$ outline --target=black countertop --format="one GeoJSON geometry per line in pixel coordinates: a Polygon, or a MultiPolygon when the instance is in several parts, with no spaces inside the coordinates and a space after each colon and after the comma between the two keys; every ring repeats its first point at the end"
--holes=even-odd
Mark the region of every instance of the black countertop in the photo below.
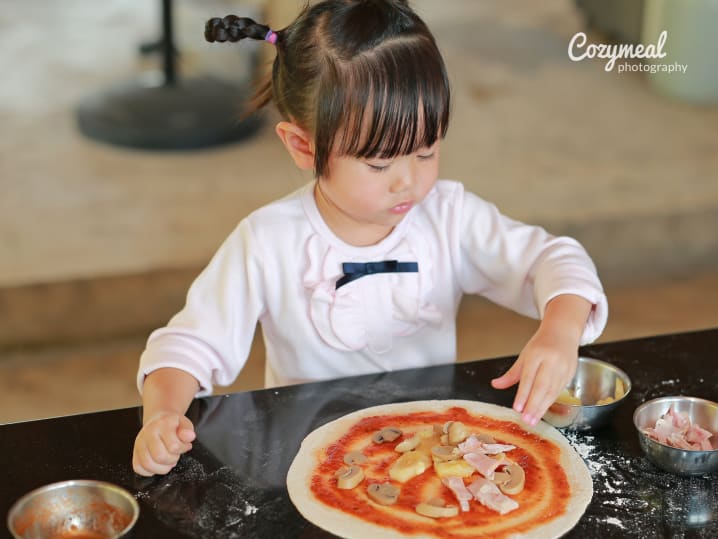
{"type": "MultiPolygon", "coordinates": [[[[198,438],[193,448],[167,476],[146,479],[132,473],[130,461],[133,442],[140,426],[141,408],[131,408],[0,426],[0,460],[4,468],[0,482],[0,515],[5,516],[13,502],[25,493],[44,484],[70,479],[88,478],[113,482],[130,490],[140,502],[141,514],[131,538],[331,537],[304,519],[289,501],[284,478],[303,437],[318,426],[355,410],[384,403],[432,399],[472,399],[510,407],[515,392],[492,390],[488,381],[508,368],[514,358],[499,358],[212,397],[195,400],[188,413],[197,426],[198,438]]],[[[580,521],[565,537],[595,538],[618,537],[718,537],[718,474],[687,477],[675,476],[658,470],[642,456],[632,422],[632,413],[639,403],[658,396],[684,394],[718,401],[718,329],[660,336],[588,346],[581,350],[582,355],[610,361],[629,373],[634,387],[610,425],[593,433],[564,433],[588,465],[594,482],[594,497],[580,521]]],[[[7,530],[0,526],[0,538],[7,530]]]]}

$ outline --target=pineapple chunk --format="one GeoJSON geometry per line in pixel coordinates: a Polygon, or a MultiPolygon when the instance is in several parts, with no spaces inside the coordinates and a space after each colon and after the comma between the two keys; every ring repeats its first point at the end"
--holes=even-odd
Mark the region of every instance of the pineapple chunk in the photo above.
{"type": "Polygon", "coordinates": [[[464,478],[471,476],[475,471],[474,467],[461,458],[460,460],[448,461],[443,462],[436,460],[434,462],[434,468],[438,477],[442,478],[449,476],[456,476],[464,478]]]}
{"type": "Polygon", "coordinates": [[[558,396],[555,402],[560,404],[573,405],[581,405],[582,401],[578,398],[570,391],[565,387],[558,396]]]}
{"type": "Polygon", "coordinates": [[[389,475],[391,479],[403,483],[419,475],[431,466],[431,458],[423,452],[411,451],[405,453],[395,461],[389,470],[389,475]]]}
{"type": "Polygon", "coordinates": [[[418,436],[422,437],[421,441],[415,451],[425,454],[429,459],[431,456],[431,448],[439,444],[439,437],[429,430],[423,430],[418,433],[418,436]]]}

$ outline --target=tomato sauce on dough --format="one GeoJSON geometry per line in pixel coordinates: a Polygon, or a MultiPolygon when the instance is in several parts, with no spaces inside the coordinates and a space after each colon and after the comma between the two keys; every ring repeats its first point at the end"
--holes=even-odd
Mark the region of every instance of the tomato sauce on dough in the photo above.
{"type": "MultiPolygon", "coordinates": [[[[516,423],[470,414],[464,408],[454,407],[443,413],[423,412],[408,414],[372,416],[360,420],[342,437],[325,449],[324,457],[316,468],[311,481],[311,489],[317,499],[329,506],[363,520],[407,535],[421,533],[442,538],[468,537],[484,533],[497,538],[528,531],[565,513],[571,492],[567,476],[559,461],[561,449],[552,442],[524,430],[516,423]],[[431,468],[403,484],[390,479],[388,470],[400,455],[393,448],[406,437],[382,444],[373,443],[371,437],[380,429],[391,426],[396,427],[409,434],[436,425],[442,425],[447,421],[462,421],[471,432],[491,434],[498,443],[514,444],[517,448],[507,453],[507,457],[522,466],[525,472],[525,486],[523,492],[511,497],[519,503],[519,508],[502,516],[475,501],[470,502],[470,511],[459,513],[456,517],[433,519],[415,513],[415,506],[431,497],[440,496],[447,504],[458,505],[456,499],[431,468]],[[337,488],[334,473],[344,465],[343,458],[347,452],[361,450],[368,458],[368,463],[362,466],[366,477],[356,488],[347,490],[337,488]],[[401,489],[397,504],[383,507],[369,498],[365,490],[371,483],[388,481],[401,489]]],[[[470,483],[476,474],[464,482],[470,483]]]]}

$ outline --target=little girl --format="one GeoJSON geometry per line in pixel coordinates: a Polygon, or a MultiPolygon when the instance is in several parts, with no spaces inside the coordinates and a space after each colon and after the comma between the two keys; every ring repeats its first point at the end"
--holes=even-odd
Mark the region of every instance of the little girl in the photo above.
{"type": "Polygon", "coordinates": [[[190,447],[195,435],[193,425],[184,415],[193,397],[211,394],[213,384],[230,385],[246,362],[257,320],[261,325],[266,347],[266,384],[270,386],[446,363],[455,360],[455,315],[463,293],[479,294],[525,315],[542,319],[539,327],[510,369],[491,383],[498,389],[519,383],[514,406],[527,424],[535,425],[575,372],[578,346],[596,339],[606,324],[607,302],[592,262],[578,242],[508,219],[489,203],[464,190],[461,183],[437,179],[441,143],[449,124],[450,92],[444,62],[425,23],[402,0],[325,0],[305,9],[289,27],[276,31],[246,18],[210,19],[205,32],[208,41],[265,40],[277,49],[271,79],[257,95],[259,107],[273,100],[283,118],[275,130],[298,168],[313,171],[316,181],[244,218],[190,288],[185,307],[166,326],[152,333],[141,358],[137,382],[143,396],[144,424],[134,444],[133,467],[139,475],[165,474],[190,447]]]}

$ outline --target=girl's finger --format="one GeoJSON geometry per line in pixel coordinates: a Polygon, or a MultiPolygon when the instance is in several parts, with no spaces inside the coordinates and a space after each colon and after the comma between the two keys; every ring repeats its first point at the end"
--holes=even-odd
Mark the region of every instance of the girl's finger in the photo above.
{"type": "Polygon", "coordinates": [[[171,470],[173,466],[168,465],[156,462],[152,456],[148,448],[136,450],[136,459],[137,465],[135,469],[140,475],[151,476],[155,474],[166,474],[171,470]]]}
{"type": "Polygon", "coordinates": [[[149,471],[151,471],[152,475],[157,474],[161,475],[165,475],[171,471],[174,466],[172,465],[167,465],[154,462],[149,466],[149,471]]]}
{"type": "MultiPolygon", "coordinates": [[[[538,364],[534,361],[524,365],[513,407],[516,411],[520,413],[524,412],[528,398],[532,393],[538,368],[538,364]]],[[[522,418],[525,422],[529,422],[530,418],[525,412],[522,418]]]]}
{"type": "Polygon", "coordinates": [[[557,378],[549,367],[544,365],[539,370],[534,381],[531,394],[526,405],[526,414],[531,418],[527,422],[534,426],[542,418],[548,408],[555,399],[561,385],[561,378],[557,378]]]}
{"type": "Polygon", "coordinates": [[[148,442],[148,450],[152,461],[156,463],[165,465],[174,464],[176,456],[170,453],[164,441],[158,437],[152,437],[148,442]]]}
{"type": "Polygon", "coordinates": [[[532,426],[537,424],[543,416],[552,399],[549,398],[549,394],[542,389],[536,388],[529,398],[529,399],[526,405],[525,417],[525,421],[532,426]]]}
{"type": "Polygon", "coordinates": [[[499,389],[504,389],[510,387],[519,381],[521,374],[521,366],[518,360],[503,374],[499,377],[493,379],[491,382],[492,387],[499,389]]]}
{"type": "Polygon", "coordinates": [[[159,437],[167,453],[172,456],[177,456],[188,450],[187,445],[188,445],[179,438],[175,430],[165,430],[160,433],[159,437]]]}
{"type": "Polygon", "coordinates": [[[138,450],[136,448],[133,454],[132,464],[134,471],[139,475],[147,477],[154,475],[153,473],[148,470],[143,464],[138,454],[138,450]]]}
{"type": "Polygon", "coordinates": [[[181,427],[179,427],[176,434],[180,441],[191,447],[191,443],[196,437],[195,430],[181,427]]]}
{"type": "Polygon", "coordinates": [[[178,421],[178,430],[185,430],[185,429],[193,432],[194,434],[194,426],[190,419],[185,416],[181,416],[178,421]]]}

